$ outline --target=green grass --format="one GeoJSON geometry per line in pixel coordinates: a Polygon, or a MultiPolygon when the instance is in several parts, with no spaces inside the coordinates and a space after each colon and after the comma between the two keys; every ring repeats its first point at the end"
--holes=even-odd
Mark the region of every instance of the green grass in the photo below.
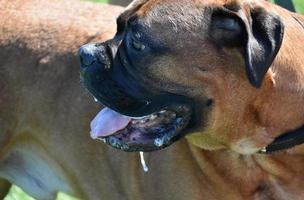
{"type": "MultiPolygon", "coordinates": [[[[26,194],[19,188],[17,186],[13,186],[10,191],[6,198],[3,200],[35,200],[26,194]]],[[[302,13],[304,14],[304,1],[302,0],[293,0],[294,3],[296,8],[297,12],[302,13]]],[[[57,200],[76,200],[76,199],[64,194],[60,193],[59,192],[57,200]]],[[[91,1],[99,3],[107,3],[110,1],[108,0],[89,0],[91,1]]]]}
{"type": "Polygon", "coordinates": [[[6,200],[35,200],[29,196],[22,191],[21,189],[16,186],[13,186],[10,190],[9,194],[3,199],[6,200]]]}
{"type": "MultiPolygon", "coordinates": [[[[10,190],[9,194],[3,199],[6,200],[35,200],[35,199],[31,197],[24,192],[18,187],[17,186],[13,186],[10,190]]],[[[75,198],[74,198],[62,193],[59,193],[57,197],[57,200],[79,200],[75,198]]]]}
{"type": "Polygon", "coordinates": [[[304,1],[302,0],[293,0],[294,3],[296,8],[297,12],[304,14],[304,1]]]}

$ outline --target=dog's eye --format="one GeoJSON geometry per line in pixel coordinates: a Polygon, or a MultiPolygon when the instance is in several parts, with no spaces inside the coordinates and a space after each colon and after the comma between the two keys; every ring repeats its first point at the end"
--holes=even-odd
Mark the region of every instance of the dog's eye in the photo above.
{"type": "Polygon", "coordinates": [[[145,45],[140,42],[137,41],[133,39],[132,42],[132,46],[135,50],[140,51],[144,50],[146,48],[145,45]]]}

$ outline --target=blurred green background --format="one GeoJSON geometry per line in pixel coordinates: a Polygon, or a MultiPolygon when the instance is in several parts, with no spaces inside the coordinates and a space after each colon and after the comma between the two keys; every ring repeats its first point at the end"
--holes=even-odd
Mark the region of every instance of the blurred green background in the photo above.
{"type": "Polygon", "coordinates": [[[304,14],[304,1],[302,0],[293,0],[294,3],[296,8],[296,11],[300,13],[304,14]]]}
{"type": "MultiPolygon", "coordinates": [[[[4,200],[35,200],[29,196],[22,191],[21,189],[16,186],[13,186],[10,191],[10,192],[4,200]]],[[[99,3],[108,3],[110,2],[114,4],[123,5],[127,5],[129,1],[125,0],[87,0],[99,3]]],[[[304,14],[304,0],[293,0],[293,3],[296,11],[304,14]]],[[[57,200],[76,200],[76,198],[73,198],[59,192],[57,200]]],[[[283,4],[286,3],[286,0],[272,0],[272,2],[275,2],[280,4],[282,2],[283,4]]]]}

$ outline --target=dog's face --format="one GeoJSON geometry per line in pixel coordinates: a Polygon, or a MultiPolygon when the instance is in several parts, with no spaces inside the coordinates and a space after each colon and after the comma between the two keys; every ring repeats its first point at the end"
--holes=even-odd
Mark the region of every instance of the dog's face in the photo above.
{"type": "Polygon", "coordinates": [[[256,5],[248,2],[221,0],[165,0],[161,1],[153,0],[134,1],[129,7],[117,20],[117,33],[113,39],[99,44],[91,44],[83,46],[80,50],[81,63],[81,79],[86,88],[102,103],[109,108],[103,110],[95,119],[91,125],[93,137],[102,138],[109,144],[117,148],[127,151],[151,151],[163,148],[171,144],[178,139],[186,135],[190,141],[204,148],[215,149],[225,147],[229,147],[244,153],[257,150],[271,141],[263,139],[263,129],[258,126],[256,101],[261,94],[262,88],[271,87],[271,74],[267,72],[281,45],[283,34],[283,26],[279,18],[256,5]]]}

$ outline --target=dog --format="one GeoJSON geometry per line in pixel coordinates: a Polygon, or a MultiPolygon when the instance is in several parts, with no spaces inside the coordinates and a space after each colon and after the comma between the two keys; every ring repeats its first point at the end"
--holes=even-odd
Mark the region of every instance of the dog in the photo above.
{"type": "Polygon", "coordinates": [[[27,1],[1,1],[1,29],[5,34],[0,34],[1,86],[1,138],[0,177],[18,185],[37,199],[54,199],[58,190],[83,199],[271,199],[301,199],[304,195],[302,191],[303,181],[301,170],[304,164],[302,138],[303,113],[301,104],[303,100],[303,64],[301,56],[304,50],[300,42],[304,35],[303,17],[262,0],[214,0],[180,1],[135,0],[117,19],[117,33],[110,39],[114,31],[113,21],[122,9],[71,1],[61,1],[44,2],[35,0],[27,1]],[[78,80],[76,48],[85,43],[91,43],[80,48],[79,53],[81,66],[80,73],[81,81],[89,93],[82,88],[78,80]],[[149,152],[144,154],[150,169],[148,173],[141,171],[138,151],[149,152]],[[89,137],[89,131],[92,138],[103,140],[108,146],[89,137]],[[107,106],[94,117],[102,105],[107,106]],[[101,103],[96,103],[90,93],[101,103]],[[34,15],[40,18],[29,18],[34,15]]]}

